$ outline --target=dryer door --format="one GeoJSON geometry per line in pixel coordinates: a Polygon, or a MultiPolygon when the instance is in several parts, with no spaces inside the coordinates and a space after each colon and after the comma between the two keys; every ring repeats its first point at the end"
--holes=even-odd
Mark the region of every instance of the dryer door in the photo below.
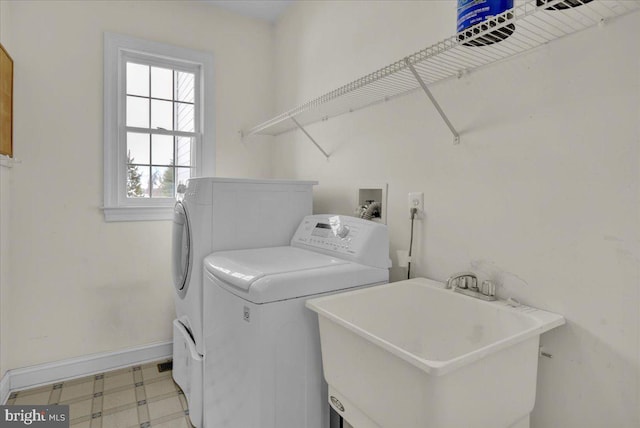
{"type": "Polygon", "coordinates": [[[172,241],[172,261],[173,279],[174,285],[179,296],[183,298],[187,291],[188,284],[191,267],[191,250],[190,246],[191,242],[191,231],[187,211],[182,202],[176,202],[174,209],[172,241]]]}

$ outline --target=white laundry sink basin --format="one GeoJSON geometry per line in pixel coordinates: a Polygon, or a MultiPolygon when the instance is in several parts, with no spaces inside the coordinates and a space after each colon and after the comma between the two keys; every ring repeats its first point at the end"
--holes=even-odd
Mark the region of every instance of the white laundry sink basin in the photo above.
{"type": "Polygon", "coordinates": [[[564,323],[563,316],[525,306],[513,307],[503,301],[487,302],[444,289],[442,283],[419,278],[310,300],[306,302],[307,307],[318,313],[324,373],[329,387],[329,400],[334,409],[356,428],[419,428],[487,428],[528,427],[529,415],[534,406],[537,374],[539,337],[543,333],[564,323]]]}

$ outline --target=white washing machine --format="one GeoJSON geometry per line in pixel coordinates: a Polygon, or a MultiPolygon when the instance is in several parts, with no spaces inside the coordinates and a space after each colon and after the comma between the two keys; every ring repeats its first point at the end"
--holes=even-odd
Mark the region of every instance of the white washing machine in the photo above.
{"type": "Polygon", "coordinates": [[[329,407],[327,403],[327,387],[323,376],[317,315],[304,306],[306,299],[343,290],[387,283],[390,264],[388,232],[385,225],[352,217],[314,215],[305,217],[288,246],[245,250],[216,252],[205,258],[204,305],[214,309],[205,311],[204,327],[205,343],[204,426],[211,428],[329,428],[329,407]]]}
{"type": "Polygon", "coordinates": [[[312,211],[312,187],[316,182],[302,181],[240,179],[206,177],[189,179],[185,190],[174,207],[173,238],[173,280],[176,292],[175,297],[176,319],[173,324],[173,378],[182,389],[189,404],[191,422],[197,427],[202,427],[203,358],[205,351],[203,336],[203,258],[213,251],[286,245],[302,219],[312,211]]]}

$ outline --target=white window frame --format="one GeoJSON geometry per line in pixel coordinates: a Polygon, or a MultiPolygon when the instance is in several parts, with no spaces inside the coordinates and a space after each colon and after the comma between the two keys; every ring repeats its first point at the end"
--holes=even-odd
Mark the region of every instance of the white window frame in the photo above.
{"type": "Polygon", "coordinates": [[[199,72],[199,79],[195,83],[195,102],[200,104],[200,114],[195,119],[196,142],[193,148],[193,176],[215,175],[215,163],[213,69],[213,59],[212,54],[113,33],[105,33],[104,39],[104,213],[106,221],[172,220],[174,200],[170,198],[128,198],[126,193],[127,165],[125,115],[126,98],[124,86],[127,60],[138,58],[147,64],[199,72]]]}

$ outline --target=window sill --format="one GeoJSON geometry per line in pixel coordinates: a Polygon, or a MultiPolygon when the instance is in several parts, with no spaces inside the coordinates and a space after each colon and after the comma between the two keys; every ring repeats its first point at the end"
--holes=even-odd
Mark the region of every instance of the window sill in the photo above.
{"type": "Polygon", "coordinates": [[[102,207],[106,222],[140,221],[158,221],[173,220],[173,206],[152,207],[150,206],[129,206],[125,207],[102,207]]]}

